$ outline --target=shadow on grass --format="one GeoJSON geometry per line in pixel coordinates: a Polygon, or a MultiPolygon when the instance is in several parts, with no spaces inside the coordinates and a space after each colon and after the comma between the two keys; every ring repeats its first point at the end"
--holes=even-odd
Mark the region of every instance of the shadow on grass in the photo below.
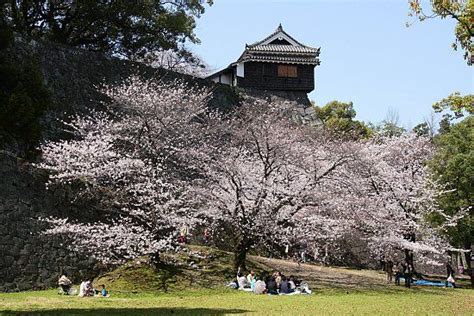
{"type": "Polygon", "coordinates": [[[174,308],[161,307],[157,308],[118,308],[116,309],[112,308],[104,309],[100,308],[96,309],[61,309],[49,310],[27,311],[8,311],[8,310],[0,312],[1,315],[88,315],[92,314],[101,315],[216,315],[239,314],[247,313],[247,310],[235,309],[196,308],[174,308]]]}

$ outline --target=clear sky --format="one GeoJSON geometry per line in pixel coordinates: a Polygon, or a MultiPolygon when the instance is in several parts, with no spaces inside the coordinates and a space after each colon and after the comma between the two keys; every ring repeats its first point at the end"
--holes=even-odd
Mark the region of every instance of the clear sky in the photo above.
{"type": "Polygon", "coordinates": [[[316,68],[316,89],[308,96],[320,106],[332,100],[353,101],[357,113],[357,118],[366,121],[378,122],[384,119],[390,109],[398,111],[403,126],[412,127],[430,115],[432,104],[453,92],[474,93],[474,67],[467,67],[461,52],[452,51],[451,44],[454,40],[454,21],[437,19],[414,23],[409,29],[404,25],[413,19],[408,16],[407,0],[266,0],[214,0],[214,4],[198,21],[196,32],[202,43],[190,48],[201,57],[215,70],[225,67],[237,59],[244,49],[246,43],[252,43],[269,35],[282,23],[284,29],[297,40],[309,46],[321,47],[321,65],[316,68]]]}

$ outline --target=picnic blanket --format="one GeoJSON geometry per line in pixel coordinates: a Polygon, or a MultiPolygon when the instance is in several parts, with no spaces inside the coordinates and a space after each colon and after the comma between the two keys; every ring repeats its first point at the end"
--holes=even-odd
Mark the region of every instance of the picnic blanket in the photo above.
{"type": "MultiPolygon", "coordinates": [[[[422,280],[418,280],[413,283],[415,285],[426,286],[430,286],[445,287],[446,285],[446,283],[441,281],[434,281],[422,280]]],[[[453,287],[453,286],[449,281],[447,287],[453,287]]]]}

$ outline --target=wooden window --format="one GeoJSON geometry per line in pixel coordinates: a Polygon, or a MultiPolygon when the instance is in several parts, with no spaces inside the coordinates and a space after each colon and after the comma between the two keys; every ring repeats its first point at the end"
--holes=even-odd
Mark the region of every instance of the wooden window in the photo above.
{"type": "Polygon", "coordinates": [[[278,65],[278,77],[287,77],[294,78],[298,77],[297,72],[297,66],[289,65],[278,65]]]}

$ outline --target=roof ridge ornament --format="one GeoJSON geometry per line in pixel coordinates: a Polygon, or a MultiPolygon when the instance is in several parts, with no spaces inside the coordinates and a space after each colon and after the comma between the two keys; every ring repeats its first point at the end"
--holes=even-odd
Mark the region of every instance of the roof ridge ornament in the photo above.
{"type": "Polygon", "coordinates": [[[283,31],[283,28],[281,23],[279,23],[279,25],[276,31],[283,31]]]}

